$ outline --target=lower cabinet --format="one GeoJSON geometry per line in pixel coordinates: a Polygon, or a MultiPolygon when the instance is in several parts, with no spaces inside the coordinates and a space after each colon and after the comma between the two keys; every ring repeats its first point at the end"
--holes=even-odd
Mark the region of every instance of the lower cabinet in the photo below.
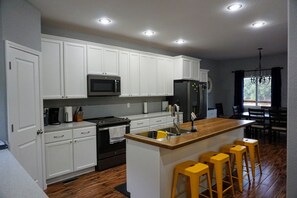
{"type": "Polygon", "coordinates": [[[48,179],[67,174],[76,171],[91,167],[96,166],[97,162],[96,149],[96,126],[92,127],[88,127],[53,132],[49,132],[45,134],[45,147],[46,169],[46,178],[48,179]]]}

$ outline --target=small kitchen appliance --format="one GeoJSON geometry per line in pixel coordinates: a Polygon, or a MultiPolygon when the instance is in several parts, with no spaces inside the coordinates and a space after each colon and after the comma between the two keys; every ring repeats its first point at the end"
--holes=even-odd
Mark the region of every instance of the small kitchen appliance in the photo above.
{"type": "Polygon", "coordinates": [[[49,108],[49,124],[52,125],[58,125],[60,124],[59,119],[59,108],[49,108]]]}
{"type": "Polygon", "coordinates": [[[73,121],[72,108],[72,106],[65,106],[64,109],[64,121],[67,123],[69,123],[73,121]]]}

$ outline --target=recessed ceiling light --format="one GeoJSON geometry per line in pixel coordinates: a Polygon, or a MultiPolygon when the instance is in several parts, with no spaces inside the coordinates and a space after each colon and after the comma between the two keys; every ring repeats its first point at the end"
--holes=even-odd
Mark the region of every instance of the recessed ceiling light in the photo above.
{"type": "Polygon", "coordinates": [[[265,24],[266,26],[266,22],[264,21],[257,21],[253,23],[250,25],[254,28],[259,28],[264,26],[265,24]]]}
{"type": "Polygon", "coordinates": [[[173,42],[177,43],[175,44],[184,44],[186,41],[183,39],[179,39],[173,42]]]}
{"type": "Polygon", "coordinates": [[[239,3],[235,3],[233,4],[232,4],[228,6],[227,5],[227,10],[230,11],[236,11],[240,10],[243,6],[243,5],[239,3]]]}
{"type": "Polygon", "coordinates": [[[143,32],[143,36],[144,35],[148,37],[154,36],[156,33],[154,31],[150,30],[147,30],[143,32]]]}
{"type": "Polygon", "coordinates": [[[98,21],[100,24],[107,25],[113,22],[112,21],[112,20],[106,17],[101,17],[103,18],[99,18],[98,21]]]}

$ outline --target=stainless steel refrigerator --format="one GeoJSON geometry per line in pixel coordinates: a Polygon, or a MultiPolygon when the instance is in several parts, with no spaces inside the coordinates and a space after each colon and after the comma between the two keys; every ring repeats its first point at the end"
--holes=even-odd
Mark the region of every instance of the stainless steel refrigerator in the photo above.
{"type": "Polygon", "coordinates": [[[206,118],[207,114],[207,83],[191,80],[174,80],[174,94],[172,102],[180,106],[180,111],[184,112],[183,113],[183,121],[186,122],[191,120],[191,112],[195,113],[197,117],[197,119],[202,119],[206,118]]]}

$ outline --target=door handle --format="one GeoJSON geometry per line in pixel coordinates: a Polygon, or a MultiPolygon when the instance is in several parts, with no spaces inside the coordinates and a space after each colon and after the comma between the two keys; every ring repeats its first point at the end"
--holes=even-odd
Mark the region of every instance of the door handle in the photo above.
{"type": "Polygon", "coordinates": [[[38,129],[40,130],[37,130],[37,135],[43,134],[43,133],[42,129],[38,129]]]}

